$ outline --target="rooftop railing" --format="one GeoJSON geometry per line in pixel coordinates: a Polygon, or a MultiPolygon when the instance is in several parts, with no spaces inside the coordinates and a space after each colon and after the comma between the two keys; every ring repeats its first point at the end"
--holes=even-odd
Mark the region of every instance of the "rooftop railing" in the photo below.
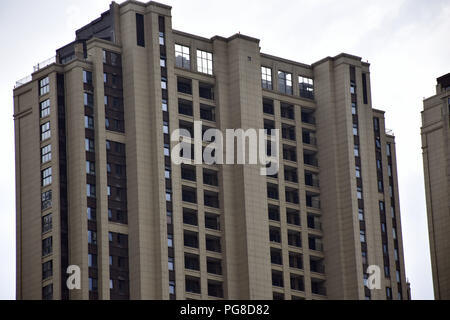
{"type": "Polygon", "coordinates": [[[50,58],[40,63],[39,63],[35,66],[34,67],[34,72],[36,72],[54,63],[56,63],[56,56],[54,56],[50,58]]]}
{"type": "MultiPolygon", "coordinates": [[[[38,71],[54,63],[56,63],[56,56],[54,56],[44,61],[39,63],[33,67],[33,73],[38,71]]],[[[28,75],[28,76],[16,81],[15,88],[19,88],[20,86],[24,85],[29,82],[32,81],[32,75],[28,75]]]]}

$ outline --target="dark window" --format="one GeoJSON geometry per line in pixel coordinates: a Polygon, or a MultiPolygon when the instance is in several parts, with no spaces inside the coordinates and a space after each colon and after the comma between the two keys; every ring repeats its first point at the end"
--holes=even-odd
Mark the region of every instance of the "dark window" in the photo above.
{"type": "Polygon", "coordinates": [[[286,186],[285,191],[285,198],[286,202],[297,204],[299,203],[299,198],[298,191],[297,189],[287,188],[286,186]]]}
{"type": "Polygon", "coordinates": [[[49,214],[43,217],[42,218],[42,233],[45,233],[51,230],[52,230],[52,214],[49,214]]]}
{"type": "Polygon", "coordinates": [[[288,125],[286,124],[282,124],[282,137],[283,139],[287,139],[292,141],[296,141],[296,133],[295,126],[288,125]]]}
{"type": "Polygon", "coordinates": [[[286,214],[287,222],[288,224],[295,225],[299,226],[301,224],[300,221],[300,211],[288,208],[286,210],[286,214]]]}
{"type": "Polygon", "coordinates": [[[203,183],[207,185],[218,186],[218,173],[217,171],[211,170],[203,169],[203,183]]]}
{"type": "Polygon", "coordinates": [[[363,102],[364,104],[368,104],[368,98],[367,83],[366,74],[364,73],[362,73],[362,78],[363,94],[363,102]]]}
{"type": "Polygon", "coordinates": [[[136,28],[137,44],[138,46],[145,47],[145,41],[144,22],[144,16],[141,14],[136,13],[136,28]]]}
{"type": "Polygon", "coordinates": [[[272,264],[281,265],[283,264],[282,259],[282,251],[279,249],[271,248],[271,262],[272,264]]]}
{"type": "Polygon", "coordinates": [[[271,242],[281,243],[281,233],[280,228],[274,227],[270,227],[269,230],[269,237],[271,242]]]}
{"type": "Polygon", "coordinates": [[[263,101],[263,111],[264,113],[273,115],[274,113],[274,104],[273,100],[264,98],[263,101]]]}
{"type": "Polygon", "coordinates": [[[215,281],[209,280],[208,283],[208,295],[211,296],[216,297],[223,298],[223,286],[222,282],[215,281]]]}
{"type": "Polygon", "coordinates": [[[220,216],[216,214],[210,213],[205,213],[205,228],[215,230],[220,230],[220,216]]]}
{"type": "Polygon", "coordinates": [[[267,197],[271,199],[279,199],[278,186],[273,184],[267,184],[267,197]]]}
{"type": "Polygon", "coordinates": [[[301,254],[299,253],[289,252],[289,266],[290,268],[299,269],[303,269],[303,259],[301,254]]]}
{"type": "Polygon", "coordinates": [[[294,120],[295,118],[294,110],[294,106],[289,104],[283,103],[281,103],[281,117],[294,120]]]}
{"type": "Polygon", "coordinates": [[[199,294],[201,293],[200,280],[199,278],[193,277],[186,277],[185,282],[186,288],[186,292],[199,294]]]}
{"type": "Polygon", "coordinates": [[[219,201],[219,197],[218,193],[209,191],[205,191],[204,194],[204,204],[207,206],[216,208],[220,208],[219,201]]]}
{"type": "Polygon", "coordinates": [[[184,246],[196,248],[198,248],[198,235],[196,232],[184,231],[184,246]]]}
{"type": "Polygon", "coordinates": [[[43,262],[42,269],[42,280],[44,280],[52,276],[53,274],[53,267],[52,260],[49,261],[44,263],[43,262]]]}
{"type": "Polygon", "coordinates": [[[41,198],[41,209],[44,210],[45,210],[51,207],[52,205],[52,192],[50,189],[49,191],[43,192],[41,198]]]}
{"type": "Polygon", "coordinates": [[[53,284],[46,285],[48,286],[43,287],[42,292],[42,299],[45,300],[52,300],[53,298],[53,284]]]}
{"type": "Polygon", "coordinates": [[[303,276],[291,274],[290,277],[290,285],[292,290],[300,291],[304,291],[304,283],[303,276]]]}
{"type": "Polygon", "coordinates": [[[199,94],[200,98],[208,99],[210,100],[214,100],[214,86],[210,84],[200,82],[199,85],[199,94]]]}
{"type": "Polygon", "coordinates": [[[283,145],[283,159],[295,162],[297,161],[297,154],[296,147],[285,145],[283,145]]]}
{"type": "Polygon", "coordinates": [[[319,273],[324,273],[325,271],[325,269],[323,259],[317,258],[310,256],[310,269],[312,272],[319,273]]]}
{"type": "Polygon", "coordinates": [[[196,192],[196,190],[192,188],[187,187],[183,187],[182,190],[182,201],[194,203],[197,203],[196,192]]]}
{"type": "Polygon", "coordinates": [[[202,104],[200,104],[200,118],[204,120],[212,121],[212,122],[216,121],[215,114],[215,107],[202,104]]]}
{"type": "Polygon", "coordinates": [[[285,297],[283,293],[273,292],[273,300],[285,300],[285,297]]]}
{"type": "Polygon", "coordinates": [[[52,237],[51,237],[44,239],[42,242],[42,256],[46,256],[52,253],[52,237]]]}
{"type": "Polygon", "coordinates": [[[280,287],[284,287],[283,274],[282,272],[278,271],[272,270],[272,285],[275,286],[280,287]]]}
{"type": "Polygon", "coordinates": [[[326,291],[323,280],[319,280],[313,279],[311,281],[311,289],[313,294],[324,295],[326,295],[326,291]]]}
{"type": "Polygon", "coordinates": [[[272,206],[271,204],[268,208],[269,220],[278,221],[280,221],[280,211],[278,206],[272,206]]]}
{"type": "Polygon", "coordinates": [[[284,169],[284,176],[285,180],[290,182],[297,183],[298,181],[297,169],[293,167],[285,166],[284,169]]]}
{"type": "Polygon", "coordinates": [[[189,79],[178,77],[177,80],[177,84],[178,92],[191,95],[192,93],[192,83],[191,79],[189,79]]]}
{"type": "Polygon", "coordinates": [[[192,101],[185,100],[179,99],[178,105],[178,109],[179,113],[185,115],[189,116],[193,116],[193,110],[192,101]]]}
{"type": "Polygon", "coordinates": [[[191,254],[187,254],[186,252],[185,257],[185,268],[191,270],[200,270],[199,256],[197,255],[191,254]]]}
{"type": "Polygon", "coordinates": [[[221,252],[221,239],[218,237],[207,235],[206,236],[206,250],[216,252],[221,252]]]}
{"type": "Polygon", "coordinates": [[[182,179],[192,181],[196,181],[196,168],[195,166],[187,165],[183,164],[181,167],[181,175],[182,179]]]}
{"type": "Polygon", "coordinates": [[[222,265],[221,260],[208,257],[207,260],[207,272],[211,274],[222,275],[222,265]]]}
{"type": "Polygon", "coordinates": [[[185,224],[197,226],[198,224],[198,219],[197,212],[194,210],[183,208],[183,223],[185,224]]]}
{"type": "Polygon", "coordinates": [[[301,233],[296,231],[288,230],[288,243],[290,246],[301,247],[301,233]]]}

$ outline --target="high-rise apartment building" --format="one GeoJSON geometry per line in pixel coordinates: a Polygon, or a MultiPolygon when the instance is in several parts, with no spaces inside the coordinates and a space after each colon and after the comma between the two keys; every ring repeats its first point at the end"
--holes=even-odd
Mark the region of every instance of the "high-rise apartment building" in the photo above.
{"type": "Polygon", "coordinates": [[[431,256],[431,262],[433,275],[434,293],[436,299],[450,299],[450,201],[450,148],[449,144],[450,132],[450,123],[449,119],[450,111],[450,73],[437,79],[436,95],[424,100],[424,109],[422,113],[422,128],[421,130],[427,206],[428,222],[431,256]]]}
{"type": "Polygon", "coordinates": [[[31,78],[18,82],[14,91],[17,197],[17,299],[398,299],[408,299],[404,265],[394,137],[385,129],[383,112],[372,108],[369,65],[356,56],[342,54],[308,65],[261,53],[258,39],[238,34],[228,38],[216,36],[208,39],[172,29],[171,7],[154,2],[127,1],[119,5],[115,3],[98,19],[76,32],[76,40],[57,51],[55,59],[37,66],[31,78]],[[202,121],[203,129],[280,129],[279,150],[280,159],[278,175],[266,176],[260,174],[261,165],[176,165],[171,160],[172,148],[178,143],[170,140],[170,133],[178,127],[194,133],[194,121],[202,121]],[[68,265],[81,267],[81,289],[68,291],[66,283],[68,265]],[[379,267],[380,289],[367,288],[369,266],[379,267]]]}

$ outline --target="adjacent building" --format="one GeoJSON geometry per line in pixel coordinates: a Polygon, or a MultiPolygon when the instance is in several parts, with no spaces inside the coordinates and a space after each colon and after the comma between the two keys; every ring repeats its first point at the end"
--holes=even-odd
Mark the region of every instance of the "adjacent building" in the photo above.
{"type": "Polygon", "coordinates": [[[449,128],[450,102],[450,73],[437,79],[436,91],[436,95],[424,100],[424,109],[422,112],[422,128],[421,130],[427,206],[428,222],[434,290],[435,298],[447,300],[450,299],[450,181],[450,149],[449,142],[450,132],[449,128]]]}
{"type": "Polygon", "coordinates": [[[32,77],[19,81],[14,91],[14,110],[16,153],[17,252],[17,299],[408,299],[404,265],[394,136],[385,128],[383,111],[372,108],[369,64],[350,54],[328,57],[309,65],[261,53],[259,39],[239,34],[226,38],[218,36],[209,39],[172,29],[171,7],[154,2],[126,1],[120,5],[115,3],[98,19],[76,32],[76,40],[55,52],[57,57],[36,67],[32,77]],[[280,129],[281,135],[279,145],[280,167],[277,175],[261,176],[259,165],[175,165],[171,160],[172,147],[171,132],[179,127],[194,134],[194,121],[202,121],[203,128],[232,129],[280,129]],[[67,268],[71,264],[81,267],[81,290],[67,290],[67,268]],[[378,266],[381,288],[369,290],[368,266],[378,266]]]}

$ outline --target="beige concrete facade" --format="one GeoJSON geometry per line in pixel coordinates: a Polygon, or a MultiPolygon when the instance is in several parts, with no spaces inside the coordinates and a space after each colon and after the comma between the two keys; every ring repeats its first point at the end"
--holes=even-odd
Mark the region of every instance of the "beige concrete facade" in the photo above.
{"type": "Polygon", "coordinates": [[[238,34],[228,38],[218,36],[208,39],[172,29],[170,7],[154,2],[127,1],[118,6],[114,2],[98,23],[108,24],[112,35],[109,41],[94,36],[85,41],[85,49],[76,42],[73,56],[64,60],[61,48],[56,62],[33,73],[31,81],[17,87],[14,92],[17,198],[17,299],[64,299],[65,266],[61,252],[68,251],[68,264],[81,267],[81,289],[67,291],[71,299],[408,299],[403,257],[394,136],[385,133],[384,113],[372,108],[369,65],[358,57],[344,54],[308,65],[261,53],[258,39],[238,34]],[[181,166],[173,164],[165,152],[165,145],[175,146],[168,135],[181,124],[192,124],[202,120],[204,127],[221,129],[280,128],[280,168],[277,176],[260,176],[260,165],[194,165],[193,176],[187,179],[181,166]],[[111,221],[109,187],[113,185],[109,160],[115,158],[106,147],[107,141],[125,146],[126,170],[126,222],[111,221]],[[113,130],[109,127],[107,94],[122,94],[124,131],[113,130]],[[59,178],[65,174],[67,178],[67,209],[68,243],[62,241],[61,221],[65,219],[60,201],[64,183],[59,178]],[[364,275],[370,265],[380,266],[381,289],[366,289],[364,275]],[[201,69],[198,49],[212,54],[212,73],[201,69]],[[175,48],[176,44],[189,48],[190,65],[183,65],[175,48]],[[52,189],[52,206],[40,212],[41,194],[52,189]],[[52,160],[41,165],[40,147],[52,144],[52,160]],[[40,142],[40,125],[50,121],[51,139],[40,142]],[[42,240],[50,236],[53,240],[52,254],[42,257],[42,240]],[[41,171],[52,166],[52,183],[42,188],[41,171]],[[43,235],[41,218],[52,212],[52,229],[43,235]],[[50,115],[40,119],[40,102],[50,98],[50,115]],[[109,77],[119,76],[123,84],[116,92],[109,87],[109,77]],[[126,236],[127,244],[114,248],[111,234],[126,236]],[[40,79],[50,78],[49,93],[39,95],[40,79]],[[121,74],[116,73],[117,65],[110,65],[109,54],[121,56],[121,74]],[[43,277],[42,265],[53,260],[52,275],[43,277]],[[262,67],[271,69],[270,84],[262,81],[262,67]],[[85,213],[95,203],[96,220],[89,220],[85,213]],[[86,161],[95,162],[95,174],[86,174],[86,161]],[[92,115],[86,106],[86,92],[93,96],[92,115]],[[95,197],[86,196],[87,184],[95,185],[95,197]],[[94,140],[95,151],[86,151],[86,139],[94,140]],[[192,107],[192,112],[180,112],[182,100],[192,107]],[[279,80],[279,71],[291,77],[291,84],[279,80]],[[300,85],[300,76],[315,83],[310,87],[300,85]],[[216,175],[217,183],[206,182],[205,173],[216,175]],[[184,217],[184,211],[196,214],[195,223],[184,217]],[[93,76],[90,84],[82,83],[86,71],[93,76]],[[213,97],[204,96],[204,87],[213,88],[213,97]],[[93,130],[86,127],[86,117],[93,117],[93,130]],[[44,288],[52,284],[52,295],[44,296],[44,288]],[[184,81],[190,82],[190,90],[181,89],[184,81]],[[213,119],[205,115],[205,109],[214,111],[213,119]],[[117,269],[116,258],[127,263],[117,269]],[[380,202],[384,202],[384,220],[380,211],[380,202]],[[374,117],[379,121],[378,131],[374,130],[374,117]],[[58,128],[62,120],[66,130],[58,128]],[[355,144],[360,150],[355,158],[355,144]],[[61,151],[65,145],[66,161],[61,151]],[[94,231],[95,243],[89,241],[94,231]]]}
{"type": "Polygon", "coordinates": [[[422,112],[422,126],[421,130],[425,180],[429,235],[435,299],[441,299],[446,300],[450,299],[450,196],[449,163],[450,159],[449,136],[450,85],[449,83],[450,75],[448,74],[437,79],[436,95],[424,100],[424,109],[422,112]]]}

